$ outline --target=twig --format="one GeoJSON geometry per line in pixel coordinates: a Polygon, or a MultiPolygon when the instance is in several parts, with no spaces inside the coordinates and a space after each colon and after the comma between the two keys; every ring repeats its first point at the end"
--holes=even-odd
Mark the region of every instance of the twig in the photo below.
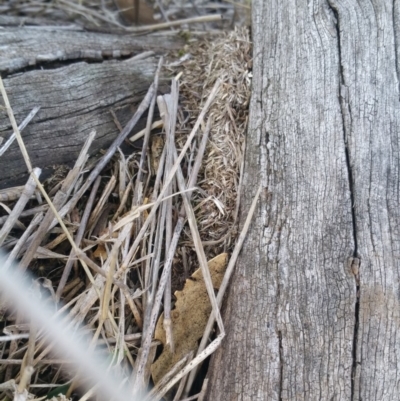
{"type": "MultiPolygon", "coordinates": [[[[0,192],[0,202],[8,202],[18,200],[22,193],[25,188],[25,186],[18,186],[9,188],[1,189],[0,192]]],[[[0,220],[0,224],[4,224],[4,219],[0,220]]]]}
{"type": "MultiPolygon", "coordinates": [[[[86,274],[93,285],[94,283],[94,279],[88,267],[84,261],[84,256],[88,259],[76,246],[72,237],[65,225],[60,215],[40,182],[34,174],[31,175],[35,179],[37,186],[48,204],[51,210],[54,214],[58,222],[65,233],[72,247],[76,253],[82,256],[81,262],[86,274]]],[[[12,125],[15,130],[17,138],[19,144],[30,173],[32,172],[30,162],[25,145],[16,125],[14,116],[8,100],[7,94],[4,88],[2,80],[0,75],[0,90],[4,99],[12,125]]],[[[81,157],[82,151],[79,159],[84,159],[77,162],[75,166],[78,167],[79,163],[83,164],[86,158],[86,154],[81,157]]],[[[74,172],[70,171],[65,181],[69,178],[73,179],[75,171],[74,172]]],[[[100,293],[96,286],[94,286],[94,290],[100,299],[100,293]]],[[[5,376],[6,380],[8,378],[9,370],[8,366],[5,376]]],[[[59,196],[62,198],[68,195],[64,192],[59,196]]],[[[115,325],[112,315],[110,319],[115,325]]],[[[65,182],[64,183],[66,188],[69,188],[65,182]]],[[[63,190],[64,184],[62,188],[63,190]]]]}
{"type": "MultiPolygon", "coordinates": [[[[57,210],[63,206],[73,187],[79,175],[80,174],[87,159],[87,155],[90,147],[95,137],[95,131],[92,131],[89,135],[72,170],[70,170],[60,189],[55,196],[52,203],[57,210]]],[[[30,243],[26,252],[19,265],[20,269],[24,270],[27,268],[34,257],[38,247],[46,235],[49,228],[54,217],[53,211],[49,209],[38,230],[30,243]]]]}
{"type": "Polygon", "coordinates": [[[80,277],[76,277],[76,278],[72,280],[67,284],[64,287],[62,291],[63,294],[68,292],[75,287],[81,282],[81,278],[80,277]]]}
{"type": "Polygon", "coordinates": [[[68,328],[68,322],[62,321],[54,318],[54,314],[46,304],[37,300],[32,300],[27,294],[29,286],[25,277],[16,269],[9,269],[6,273],[2,268],[2,261],[0,258],[0,285],[5,295],[13,304],[17,308],[23,311],[36,319],[38,326],[44,330],[47,338],[53,342],[55,346],[53,348],[55,352],[73,360],[76,366],[85,371],[85,377],[91,386],[98,384],[105,399],[112,399],[118,401],[131,399],[123,387],[116,392],[115,390],[118,386],[119,380],[105,371],[103,368],[104,364],[99,358],[89,352],[84,340],[85,333],[82,333],[77,339],[77,333],[68,328]]]}
{"type": "MultiPolygon", "coordinates": [[[[258,199],[262,189],[262,186],[260,185],[251,205],[250,209],[247,216],[242,230],[240,234],[230,259],[222,282],[217,296],[217,302],[218,306],[221,306],[223,297],[227,288],[236,264],[237,258],[240,252],[247,234],[247,232],[250,226],[253,215],[257,205],[258,199]]],[[[207,343],[213,326],[215,321],[214,313],[211,313],[201,341],[197,353],[198,356],[205,347],[207,343]]],[[[190,374],[186,388],[186,393],[189,392],[194,380],[196,372],[194,369],[190,374]]]]}
{"type": "Polygon", "coordinates": [[[119,156],[118,165],[119,169],[118,174],[118,191],[119,199],[121,200],[126,190],[127,182],[128,181],[130,181],[127,176],[128,174],[127,169],[128,171],[128,163],[126,158],[120,148],[119,150],[118,148],[120,157],[119,156]]]}
{"type": "Polygon", "coordinates": [[[66,303],[72,300],[75,295],[85,286],[84,282],[79,280],[77,284],[73,287],[71,288],[69,292],[65,291],[66,294],[63,299],[63,302],[66,303]]]}
{"type": "MultiPolygon", "coordinates": [[[[141,138],[145,136],[147,129],[146,127],[145,129],[141,130],[131,137],[129,139],[130,142],[134,142],[141,138]]],[[[151,131],[151,130],[158,129],[163,127],[163,123],[162,120],[159,120],[152,123],[150,133],[151,131]]]]}
{"type": "MultiPolygon", "coordinates": [[[[168,273],[171,269],[173,260],[180,235],[185,223],[185,209],[183,205],[182,205],[178,221],[175,227],[174,234],[170,244],[164,266],[164,270],[159,282],[159,288],[164,286],[164,280],[166,280],[168,273]],[[164,276],[164,271],[168,272],[164,276]]],[[[206,148],[208,137],[210,131],[211,125],[211,119],[209,119],[206,126],[199,148],[197,156],[192,171],[190,178],[189,177],[188,187],[196,186],[197,176],[200,169],[203,156],[204,152],[206,148]]],[[[156,303],[153,307],[153,316],[156,315],[157,317],[160,306],[160,303],[156,303]]],[[[152,334],[154,330],[154,325],[143,335],[149,336],[148,342],[151,338],[152,334]]],[[[155,325],[155,320],[150,321],[155,325]]],[[[188,197],[190,198],[190,193],[188,193],[188,197]]],[[[146,342],[144,340],[143,344],[146,342]]]]}
{"type": "MultiPolygon", "coordinates": [[[[48,207],[48,205],[41,205],[24,211],[20,213],[20,218],[24,217],[28,217],[34,215],[38,214],[36,213],[41,213],[47,211],[48,207]]],[[[4,224],[8,217],[8,215],[6,216],[0,217],[0,225],[2,225],[4,224]]]]}
{"type": "Polygon", "coordinates": [[[24,401],[28,400],[28,395],[27,388],[29,385],[30,379],[34,371],[33,367],[31,366],[27,366],[23,371],[21,377],[21,378],[14,396],[14,401],[24,401]]]}
{"type": "Polygon", "coordinates": [[[38,213],[32,220],[27,228],[17,242],[8,256],[4,266],[5,269],[8,269],[13,261],[17,258],[20,251],[26,243],[27,240],[37,225],[39,225],[43,218],[43,213],[38,213]]]}
{"type": "MultiPolygon", "coordinates": [[[[65,233],[61,233],[53,240],[45,245],[44,248],[48,250],[52,250],[58,246],[60,244],[66,240],[66,238],[67,238],[65,233]]],[[[71,228],[70,230],[72,234],[77,228],[76,226],[72,227],[71,228]]]]}
{"type": "MultiPolygon", "coordinates": [[[[187,194],[182,195],[189,225],[191,231],[196,252],[200,265],[201,270],[212,307],[212,310],[216,317],[215,316],[221,334],[225,335],[224,327],[220,313],[219,307],[217,303],[211,278],[203,246],[202,245],[200,236],[196,222],[196,218],[194,214],[193,209],[189,201],[187,194]]],[[[185,185],[180,165],[177,171],[177,180],[180,191],[185,190],[185,185]]],[[[177,156],[175,146],[174,148],[176,158],[177,156]]]]}
{"type": "MultiPolygon", "coordinates": [[[[35,106],[32,110],[28,115],[18,127],[18,130],[21,132],[29,123],[34,117],[40,109],[40,106],[35,106]]],[[[11,145],[14,141],[16,137],[16,135],[15,130],[13,133],[5,143],[0,149],[0,156],[2,156],[11,145]]]]}
{"type": "Polygon", "coordinates": [[[101,300],[101,307],[100,320],[99,327],[101,327],[104,321],[107,319],[109,311],[109,304],[111,297],[110,298],[111,292],[111,288],[113,280],[114,273],[116,269],[117,260],[118,256],[118,249],[114,247],[112,251],[107,258],[110,260],[109,264],[109,268],[107,274],[107,276],[103,292],[103,296],[101,300]]]}
{"type": "MultiPolygon", "coordinates": [[[[0,231],[0,248],[9,233],[12,229],[15,223],[36,189],[36,186],[34,178],[31,175],[25,186],[25,188],[20,197],[18,201],[15,205],[12,211],[9,215],[8,218],[0,231]]],[[[41,172],[41,168],[35,168],[32,173],[38,177],[40,176],[41,172]]]]}
{"type": "MultiPolygon", "coordinates": [[[[180,379],[188,374],[192,370],[201,363],[209,356],[220,346],[221,342],[225,335],[221,333],[217,337],[203,352],[198,355],[187,365],[157,393],[157,396],[160,397],[167,393],[180,379]]],[[[152,390],[147,396],[144,401],[150,401],[154,394],[152,390]]]]}
{"type": "Polygon", "coordinates": [[[198,401],[203,400],[206,393],[207,388],[208,384],[208,378],[206,378],[203,383],[202,388],[200,393],[194,395],[180,400],[181,401],[192,401],[197,399],[198,401]]]}
{"type": "MultiPolygon", "coordinates": [[[[153,393],[158,400],[159,396],[158,391],[167,385],[173,376],[183,367],[185,363],[193,357],[193,353],[192,351],[186,355],[174,365],[170,371],[157,383],[152,391],[152,395],[153,393]]],[[[160,399],[162,396],[161,394],[160,399]]]]}
{"type": "MultiPolygon", "coordinates": [[[[156,226],[156,220],[153,219],[150,232],[150,243],[154,235],[154,231],[156,231],[154,242],[154,257],[151,261],[151,264],[146,264],[147,268],[145,274],[145,288],[149,287],[150,289],[146,294],[144,301],[144,323],[143,336],[147,335],[152,336],[152,330],[149,334],[149,328],[150,318],[157,287],[157,280],[158,280],[162,246],[162,242],[165,224],[166,205],[164,203],[158,216],[158,221],[156,226]]],[[[161,179],[165,167],[166,149],[164,146],[157,173],[155,187],[152,196],[152,200],[156,199],[161,179]]]]}
{"type": "Polygon", "coordinates": [[[145,221],[140,231],[131,247],[130,251],[123,261],[123,265],[128,265],[139,244],[158,208],[163,199],[164,194],[169,184],[172,180],[194,137],[195,136],[200,125],[203,121],[204,117],[212,103],[217,93],[221,83],[222,82],[218,79],[210,93],[208,98],[189,136],[188,137],[186,142],[182,149],[180,154],[172,168],[170,173],[165,181],[164,185],[148,217],[145,221]]]}
{"type": "MultiPolygon", "coordinates": [[[[125,296],[124,292],[120,289],[120,302],[119,315],[118,330],[116,347],[118,350],[117,360],[116,363],[120,365],[124,358],[124,350],[126,346],[125,341],[124,335],[126,330],[125,311],[125,296]]],[[[122,273],[124,274],[123,279],[124,284],[126,284],[126,279],[127,279],[126,275],[126,271],[122,273]]]]}
{"type": "MultiPolygon", "coordinates": [[[[5,217],[7,217],[7,219],[12,212],[12,211],[7,205],[2,202],[0,202],[0,207],[1,207],[9,214],[5,217]]],[[[20,220],[16,219],[14,223],[15,226],[22,230],[25,230],[25,226],[24,225],[20,220]]]]}
{"type": "Polygon", "coordinates": [[[156,0],[156,3],[160,11],[162,16],[165,20],[167,22],[169,22],[169,19],[162,3],[160,0],[156,0]]]}
{"type": "MultiPolygon", "coordinates": [[[[86,204],[84,212],[80,223],[78,231],[75,237],[75,242],[78,248],[79,247],[84,234],[96,194],[102,177],[98,177],[95,182],[93,186],[88,200],[86,204]]],[[[67,281],[73,265],[75,253],[72,249],[68,260],[65,267],[56,291],[56,301],[58,304],[65,285],[67,281]]]]}
{"type": "Polygon", "coordinates": [[[93,211],[89,220],[88,225],[89,231],[93,230],[95,224],[100,216],[102,210],[104,205],[108,200],[109,197],[111,193],[115,187],[117,181],[114,175],[113,174],[103,190],[99,200],[98,201],[96,206],[93,211]]]}
{"type": "Polygon", "coordinates": [[[112,218],[112,221],[116,221],[119,216],[124,209],[125,206],[127,202],[128,198],[129,195],[133,185],[131,179],[125,189],[124,193],[123,194],[121,199],[120,197],[120,203],[117,210],[112,218]]]}
{"type": "MultiPolygon", "coordinates": [[[[105,17],[100,13],[92,9],[90,9],[86,7],[84,7],[79,4],[65,0],[58,0],[58,1],[66,6],[70,6],[72,10],[77,13],[80,14],[86,18],[93,17],[97,18],[102,21],[109,23],[113,23],[115,25],[119,27],[124,27],[124,26],[120,24],[115,20],[116,21],[111,21],[110,19],[105,17]]],[[[89,19],[94,23],[95,23],[93,19],[89,19]]]]}
{"type": "MultiPolygon", "coordinates": [[[[173,79],[171,85],[171,95],[167,95],[157,98],[161,116],[164,114],[164,125],[166,129],[166,135],[167,139],[166,146],[167,151],[166,166],[166,174],[168,174],[173,165],[174,158],[173,151],[174,147],[178,100],[179,100],[178,83],[177,79],[173,79]]],[[[171,321],[171,273],[168,274],[164,295],[164,317],[163,324],[166,335],[166,343],[170,348],[173,353],[174,351],[174,341],[172,332],[171,321]]],[[[167,253],[171,244],[172,234],[172,199],[170,199],[165,203],[166,211],[166,216],[165,249],[167,253]]],[[[172,193],[173,180],[166,191],[167,196],[172,193]]]]}
{"type": "Polygon", "coordinates": [[[13,113],[8,98],[7,94],[5,90],[2,78],[0,77],[0,91],[2,95],[7,113],[13,129],[18,143],[29,173],[33,172],[32,171],[32,167],[30,159],[24,144],[13,113]]]}
{"type": "Polygon", "coordinates": [[[5,336],[0,336],[0,342],[4,342],[13,341],[21,339],[25,339],[29,338],[29,334],[15,334],[11,335],[5,336]]]}
{"type": "MultiPolygon", "coordinates": [[[[167,187],[172,180],[176,172],[180,166],[180,164],[195,135],[200,125],[203,121],[205,115],[212,103],[218,91],[221,82],[218,78],[195,124],[172,169],[166,180],[162,189],[148,217],[145,221],[127,256],[123,262],[124,265],[128,265],[131,258],[148,227],[150,223],[150,218],[153,217],[156,212],[157,208],[161,202],[167,187]]],[[[139,387],[142,387],[143,383],[143,376],[151,341],[151,337],[149,335],[150,329],[146,333],[146,337],[142,344],[143,351],[141,353],[136,362],[136,382],[139,387]]],[[[149,324],[153,327],[155,327],[155,325],[159,309],[154,306],[151,315],[149,324]]],[[[161,285],[161,278],[160,283],[155,300],[155,302],[159,304],[165,288],[165,282],[163,288],[161,285]]],[[[162,276],[167,276],[168,272],[164,267],[162,276]]]]}
{"type": "MultiPolygon", "coordinates": [[[[173,401],[179,401],[183,392],[185,388],[187,377],[188,376],[184,376],[180,381],[179,385],[175,393],[173,401]]],[[[190,362],[192,360],[194,356],[194,351],[190,352],[190,358],[188,358],[188,362],[190,362]]]]}
{"type": "Polygon", "coordinates": [[[147,150],[149,143],[150,136],[152,125],[152,120],[153,118],[156,99],[156,95],[158,87],[159,79],[159,74],[161,70],[163,63],[163,57],[161,57],[158,66],[157,71],[154,82],[155,90],[154,95],[151,101],[149,108],[148,116],[145,130],[141,156],[139,164],[139,168],[134,193],[134,205],[142,203],[143,183],[143,173],[145,169],[145,165],[147,150]]]}
{"type": "MultiPolygon", "coordinates": [[[[59,215],[63,217],[74,208],[76,204],[82,196],[91,185],[118,149],[132,130],[148,107],[155,92],[155,85],[151,84],[146,95],[138,107],[134,115],[122,131],[114,141],[89,175],[84,185],[80,189],[62,209],[60,210],[59,215]]],[[[57,224],[54,220],[51,226],[57,224]]]]}
{"type": "Polygon", "coordinates": [[[171,27],[178,26],[186,24],[203,23],[207,22],[220,21],[222,18],[222,16],[218,14],[207,15],[203,16],[184,19],[173,21],[168,22],[149,25],[144,25],[140,27],[131,27],[126,29],[133,32],[142,32],[160,30],[171,27]]]}
{"type": "MultiPolygon", "coordinates": [[[[145,293],[143,297],[144,313],[144,325],[143,334],[145,335],[148,326],[155,293],[154,278],[154,272],[153,267],[155,262],[153,260],[155,259],[148,259],[145,266],[144,281],[144,287],[152,290],[145,293]]],[[[166,151],[165,146],[161,155],[158,169],[151,199],[154,204],[157,198],[165,163],[166,151]]],[[[148,239],[148,250],[154,254],[153,258],[157,258],[158,246],[157,238],[158,237],[154,238],[154,233],[156,230],[156,221],[154,218],[151,224],[150,231],[148,239]],[[154,239],[154,246],[153,243],[153,237],[154,239]]]]}

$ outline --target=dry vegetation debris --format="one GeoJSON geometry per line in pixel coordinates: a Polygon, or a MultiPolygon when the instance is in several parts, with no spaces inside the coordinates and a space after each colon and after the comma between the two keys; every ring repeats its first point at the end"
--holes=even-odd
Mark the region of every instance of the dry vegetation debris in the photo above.
{"type": "Polygon", "coordinates": [[[29,23],[41,24],[41,19],[52,20],[59,24],[74,23],[89,29],[109,28],[135,32],[148,32],[152,30],[169,29],[184,29],[197,30],[201,32],[214,30],[218,33],[222,29],[231,29],[236,25],[250,25],[250,0],[226,0],[222,1],[196,0],[106,0],[100,1],[94,0],[9,0],[0,4],[0,14],[12,16],[25,16],[29,23]],[[145,25],[143,28],[137,25],[145,25]]]}
{"type": "MultiPolygon", "coordinates": [[[[192,41],[179,57],[170,56],[165,64],[159,64],[173,76],[170,94],[156,97],[158,75],[130,123],[134,124],[140,114],[150,110],[142,148],[128,155],[121,152],[118,146],[128,137],[131,127],[125,127],[118,138],[99,160],[88,160],[88,150],[95,137],[95,131],[88,139],[73,169],[59,172],[42,187],[39,181],[40,169],[32,169],[27,152],[24,159],[31,174],[28,185],[0,192],[1,206],[5,211],[0,219],[0,245],[8,254],[7,264],[19,260],[19,270],[31,269],[38,277],[36,289],[51,305],[66,305],[63,310],[76,325],[82,324],[91,335],[93,349],[111,356],[110,366],[117,366],[124,377],[134,376],[138,387],[147,387],[158,356],[157,349],[161,339],[164,346],[188,351],[163,379],[153,376],[156,385],[151,394],[152,399],[161,399],[165,394],[177,400],[189,397],[197,366],[217,348],[225,333],[219,309],[255,205],[238,239],[238,214],[251,78],[251,45],[247,28],[238,28],[207,41],[192,41]],[[190,279],[205,283],[200,292],[209,296],[204,312],[198,318],[195,306],[186,311],[188,318],[178,318],[180,292],[176,293],[177,305],[175,310],[173,291],[182,289],[184,282],[200,266],[199,270],[190,279]],[[225,252],[230,255],[225,276],[218,285],[211,279],[207,261],[225,252]],[[203,332],[191,341],[196,343],[203,336],[199,347],[185,348],[177,332],[191,331],[200,328],[203,332]],[[157,107],[162,121],[153,124],[152,119],[157,107]],[[215,318],[219,328],[213,332],[215,318]],[[163,309],[163,318],[156,324],[163,309]],[[213,291],[220,288],[217,298],[213,291]],[[213,317],[207,317],[212,309],[213,317]]],[[[21,382],[28,366],[32,366],[36,373],[25,383],[30,395],[50,395],[54,387],[69,397],[75,388],[80,389],[82,378],[67,373],[65,361],[55,360],[51,347],[40,341],[40,329],[22,319],[3,301],[1,329],[4,335],[22,335],[0,345],[0,382],[21,382]]],[[[185,288],[183,299],[193,298],[190,282],[185,288]]],[[[0,400],[11,396],[10,389],[0,388],[0,400]]],[[[22,152],[25,147],[14,122],[13,127],[22,152]]],[[[12,105],[8,105],[3,91],[5,106],[12,121],[12,105]]],[[[42,7],[45,2],[36,1],[29,6],[42,7]]],[[[57,4],[73,4],[65,0],[57,4]]],[[[24,2],[9,2],[19,6],[24,2]]]]}

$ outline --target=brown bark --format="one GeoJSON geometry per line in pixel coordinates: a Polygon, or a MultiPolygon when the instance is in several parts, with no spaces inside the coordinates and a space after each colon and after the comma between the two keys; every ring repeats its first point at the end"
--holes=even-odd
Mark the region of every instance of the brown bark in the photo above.
{"type": "MultiPolygon", "coordinates": [[[[118,133],[110,110],[114,110],[122,127],[129,120],[153,80],[158,61],[157,54],[180,48],[183,44],[179,38],[146,35],[142,37],[137,37],[84,32],[80,30],[50,27],[36,27],[14,28],[10,27],[0,30],[0,70],[17,122],[20,123],[36,105],[42,107],[22,135],[33,165],[45,169],[54,165],[69,164],[74,162],[89,132],[95,128],[97,135],[90,154],[94,154],[111,143],[118,133]],[[130,58],[148,50],[156,53],[135,61],[130,58]]],[[[0,159],[0,188],[23,182],[26,178],[27,170],[16,141],[0,159]]],[[[13,133],[6,112],[1,112],[0,117],[0,137],[6,139],[13,133]]],[[[146,121],[144,116],[138,125],[137,130],[142,129],[146,121]]],[[[162,78],[161,91],[166,89],[166,80],[162,78]]]]}
{"type": "Polygon", "coordinates": [[[208,400],[399,400],[398,362],[400,354],[397,337],[400,328],[399,281],[400,218],[399,197],[399,134],[400,130],[398,61],[399,3],[386,0],[363,2],[352,0],[300,0],[289,5],[277,0],[268,1],[254,0],[253,5],[254,77],[247,145],[242,211],[246,212],[258,186],[262,182],[264,189],[258,212],[239,261],[226,304],[225,317],[227,336],[211,362],[208,400]]]}

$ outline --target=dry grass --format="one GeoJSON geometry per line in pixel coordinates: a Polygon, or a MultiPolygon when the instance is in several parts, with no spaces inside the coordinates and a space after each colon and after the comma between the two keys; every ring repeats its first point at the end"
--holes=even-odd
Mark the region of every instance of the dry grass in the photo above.
{"type": "MultiPolygon", "coordinates": [[[[250,91],[251,45],[247,29],[242,28],[219,36],[211,42],[196,42],[187,51],[186,61],[172,64],[172,57],[164,67],[176,76],[172,81],[170,94],[155,98],[158,76],[129,124],[97,163],[87,163],[87,156],[91,141],[95,140],[95,133],[89,137],[74,168],[46,182],[44,186],[40,183],[40,169],[33,169],[3,87],[2,95],[19,145],[31,176],[25,188],[11,188],[0,193],[1,206],[10,214],[7,218],[0,218],[0,244],[8,253],[8,262],[19,260],[19,270],[30,269],[43,279],[37,281],[38,292],[53,305],[64,305],[63,310],[76,325],[82,324],[90,334],[93,352],[108,354],[111,366],[118,369],[122,376],[131,378],[136,392],[148,387],[158,342],[153,339],[158,316],[164,309],[164,326],[168,345],[173,346],[170,314],[173,309],[173,290],[181,287],[184,281],[199,265],[210,301],[210,318],[204,324],[203,338],[197,352],[186,355],[152,391],[148,397],[157,400],[177,389],[176,400],[188,397],[197,366],[218,347],[225,334],[219,308],[254,209],[254,204],[239,239],[237,221],[239,205],[247,113],[250,91]],[[127,156],[117,148],[129,133],[140,115],[148,108],[149,114],[142,150],[127,156]],[[224,251],[231,252],[226,274],[216,298],[207,261],[224,251]],[[152,132],[153,114],[157,106],[162,116],[162,130],[152,132]],[[215,340],[208,342],[216,319],[215,340]]],[[[14,380],[31,394],[48,395],[51,389],[67,384],[67,398],[76,388],[81,396],[82,377],[80,373],[68,374],[68,361],[56,359],[52,345],[41,340],[41,330],[3,303],[3,333],[9,335],[24,334],[0,345],[0,381],[7,382],[14,380]],[[28,367],[34,367],[35,373],[30,377],[28,367]]],[[[5,400],[12,396],[12,389],[0,388],[0,399],[5,400]]],[[[199,397],[204,396],[204,387],[199,397]]]]}
{"type": "Polygon", "coordinates": [[[226,33],[210,42],[205,41],[192,52],[192,59],[184,64],[181,90],[183,99],[181,104],[185,110],[195,110],[206,98],[212,86],[217,79],[221,80],[222,84],[209,114],[213,121],[210,137],[201,171],[198,185],[204,191],[198,192],[194,198],[197,220],[204,245],[211,246],[215,255],[231,247],[236,237],[236,223],[239,204],[240,170],[243,162],[245,131],[247,123],[250,91],[251,45],[247,30],[243,28],[226,33]]]}
{"type": "Polygon", "coordinates": [[[0,4],[0,14],[6,14],[14,16],[23,16],[27,18],[27,22],[33,22],[40,23],[40,19],[53,21],[57,24],[73,23],[91,29],[114,29],[138,33],[164,29],[178,29],[204,31],[210,32],[214,30],[218,33],[221,29],[231,29],[235,25],[241,24],[249,25],[250,0],[226,1],[220,4],[207,0],[193,0],[189,1],[183,0],[138,0],[139,4],[138,11],[135,7],[135,0],[74,0],[11,0],[0,4]]]}

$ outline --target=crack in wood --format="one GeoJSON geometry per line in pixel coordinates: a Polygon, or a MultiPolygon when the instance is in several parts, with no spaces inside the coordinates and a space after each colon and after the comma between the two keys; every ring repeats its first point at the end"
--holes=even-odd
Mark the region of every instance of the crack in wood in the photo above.
{"type": "Polygon", "coordinates": [[[351,391],[351,400],[353,401],[355,397],[355,384],[357,365],[357,346],[359,322],[359,311],[360,307],[359,298],[360,287],[359,274],[360,261],[358,257],[356,216],[355,209],[354,181],[351,163],[348,143],[351,124],[351,111],[349,101],[348,87],[346,85],[342,61],[341,37],[340,32],[340,20],[338,8],[328,0],[328,4],[335,18],[335,25],[337,37],[337,45],[339,64],[339,80],[340,84],[339,91],[339,100],[342,119],[343,134],[344,146],[349,187],[351,204],[351,210],[353,234],[354,248],[352,257],[349,260],[351,271],[355,277],[356,293],[356,298],[354,312],[354,329],[352,347],[351,391]]]}
{"type": "Polygon", "coordinates": [[[84,62],[92,64],[98,63],[99,64],[109,60],[125,60],[135,56],[136,52],[106,51],[90,51],[82,50],[82,51],[69,54],[61,51],[53,54],[39,55],[34,59],[26,59],[21,63],[16,65],[14,69],[3,71],[3,76],[8,77],[25,72],[40,70],[54,70],[78,63],[84,62]]]}
{"type": "Polygon", "coordinates": [[[279,349],[279,365],[280,369],[279,378],[279,388],[278,397],[279,401],[282,401],[283,378],[283,353],[282,336],[282,332],[280,331],[278,331],[279,349]]]}
{"type": "Polygon", "coordinates": [[[400,97],[400,80],[399,65],[398,52],[397,54],[398,43],[395,29],[396,25],[396,8],[395,6],[396,0],[393,0],[392,7],[392,24],[393,28],[394,48],[395,68],[397,79],[397,83],[398,93],[400,97]]]}
{"type": "Polygon", "coordinates": [[[138,37],[100,33],[83,32],[78,30],[65,31],[54,28],[49,30],[44,27],[37,29],[25,27],[21,28],[7,28],[0,32],[0,68],[3,78],[8,74],[14,74],[18,72],[25,72],[25,68],[32,69],[37,69],[41,67],[56,67],[60,62],[64,67],[69,60],[70,63],[79,61],[100,62],[107,60],[123,59],[138,55],[154,53],[161,54],[170,50],[178,50],[184,46],[184,40],[179,37],[162,37],[158,35],[150,35],[138,37]],[[46,37],[45,42],[42,37],[46,37]]]}

